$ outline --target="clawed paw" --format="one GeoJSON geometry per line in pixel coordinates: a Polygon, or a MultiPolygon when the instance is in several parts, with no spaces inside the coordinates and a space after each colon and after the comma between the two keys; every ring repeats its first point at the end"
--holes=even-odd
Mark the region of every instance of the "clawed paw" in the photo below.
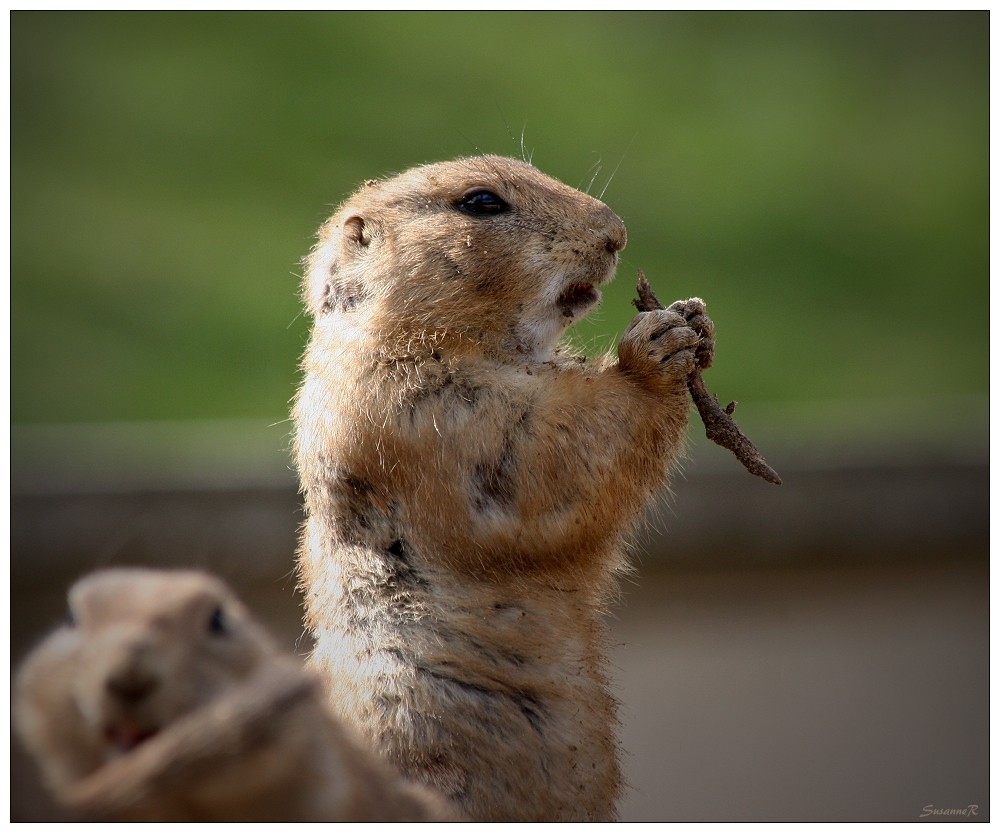
{"type": "Polygon", "coordinates": [[[683,301],[677,301],[668,308],[639,313],[624,333],[619,346],[619,359],[624,369],[649,373],[653,372],[670,377],[686,379],[697,368],[708,368],[711,364],[714,351],[714,325],[705,313],[705,304],[698,297],[683,301]]]}
{"type": "Polygon", "coordinates": [[[711,366],[714,356],[714,322],[707,316],[705,302],[701,299],[696,297],[685,300],[676,301],[668,307],[669,311],[674,312],[682,316],[690,327],[699,335],[699,341],[695,349],[697,363],[700,369],[706,369],[711,366]]]}

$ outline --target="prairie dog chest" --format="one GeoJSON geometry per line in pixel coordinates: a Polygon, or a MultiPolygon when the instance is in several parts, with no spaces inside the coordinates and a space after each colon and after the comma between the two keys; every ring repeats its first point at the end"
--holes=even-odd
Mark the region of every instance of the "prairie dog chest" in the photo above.
{"type": "Polygon", "coordinates": [[[345,539],[388,545],[406,535],[412,545],[433,543],[435,548],[468,548],[471,540],[504,522],[513,524],[521,512],[519,480],[528,457],[525,450],[540,427],[535,417],[540,407],[538,390],[556,370],[548,366],[512,367],[488,362],[458,363],[439,355],[422,361],[334,370],[328,361],[323,370],[337,375],[337,385],[316,378],[306,381],[298,403],[299,446],[309,445],[307,464],[323,469],[314,473],[324,482],[325,516],[339,518],[345,539]]]}

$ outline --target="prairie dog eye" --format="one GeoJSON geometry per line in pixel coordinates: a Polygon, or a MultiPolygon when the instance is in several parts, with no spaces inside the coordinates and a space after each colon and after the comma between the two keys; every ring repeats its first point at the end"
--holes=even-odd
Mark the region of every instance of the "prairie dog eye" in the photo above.
{"type": "Polygon", "coordinates": [[[228,633],[228,624],[221,606],[215,608],[212,613],[208,623],[208,629],[209,633],[218,636],[224,635],[228,633]]]}
{"type": "Polygon", "coordinates": [[[501,214],[507,212],[510,208],[509,204],[495,193],[486,189],[479,188],[468,192],[460,198],[457,204],[458,208],[468,214],[475,216],[488,216],[501,214]]]}

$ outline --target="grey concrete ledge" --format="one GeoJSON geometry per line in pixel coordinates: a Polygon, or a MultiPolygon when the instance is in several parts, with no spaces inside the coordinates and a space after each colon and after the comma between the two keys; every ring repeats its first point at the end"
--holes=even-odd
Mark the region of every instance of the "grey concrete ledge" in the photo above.
{"type": "MultiPolygon", "coordinates": [[[[250,421],[235,423],[19,427],[12,430],[11,575],[16,584],[66,580],[96,567],[115,564],[204,567],[226,575],[285,576],[292,570],[301,511],[294,473],[288,459],[289,425],[250,421]]],[[[877,442],[863,439],[815,441],[756,428],[750,434],[785,480],[778,488],[752,477],[726,452],[694,437],[687,459],[671,480],[672,492],[655,506],[636,541],[638,559],[695,565],[802,562],[807,560],[874,561],[935,557],[936,552],[985,557],[989,535],[989,465],[984,439],[978,433],[962,442],[920,442],[909,434],[877,442]]]]}

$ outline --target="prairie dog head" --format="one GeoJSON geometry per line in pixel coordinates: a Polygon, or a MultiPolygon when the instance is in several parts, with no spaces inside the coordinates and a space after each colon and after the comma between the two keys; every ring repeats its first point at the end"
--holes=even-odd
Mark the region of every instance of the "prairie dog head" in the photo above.
{"type": "Polygon", "coordinates": [[[70,621],[48,637],[28,658],[16,678],[14,697],[15,724],[26,746],[36,757],[51,788],[59,792],[106,763],[129,752],[164,729],[177,718],[207,703],[234,683],[251,675],[274,651],[271,641],[223,583],[203,573],[118,569],[93,573],[75,584],[69,594],[70,621]]]}
{"type": "Polygon", "coordinates": [[[525,162],[487,155],[418,167],[387,181],[369,182],[348,199],[320,230],[318,242],[307,262],[305,302],[319,329],[330,319],[345,333],[378,339],[426,342],[452,334],[497,349],[544,357],[551,353],[563,331],[601,301],[598,287],[611,279],[627,237],[624,224],[605,204],[543,174],[525,162]]]}

